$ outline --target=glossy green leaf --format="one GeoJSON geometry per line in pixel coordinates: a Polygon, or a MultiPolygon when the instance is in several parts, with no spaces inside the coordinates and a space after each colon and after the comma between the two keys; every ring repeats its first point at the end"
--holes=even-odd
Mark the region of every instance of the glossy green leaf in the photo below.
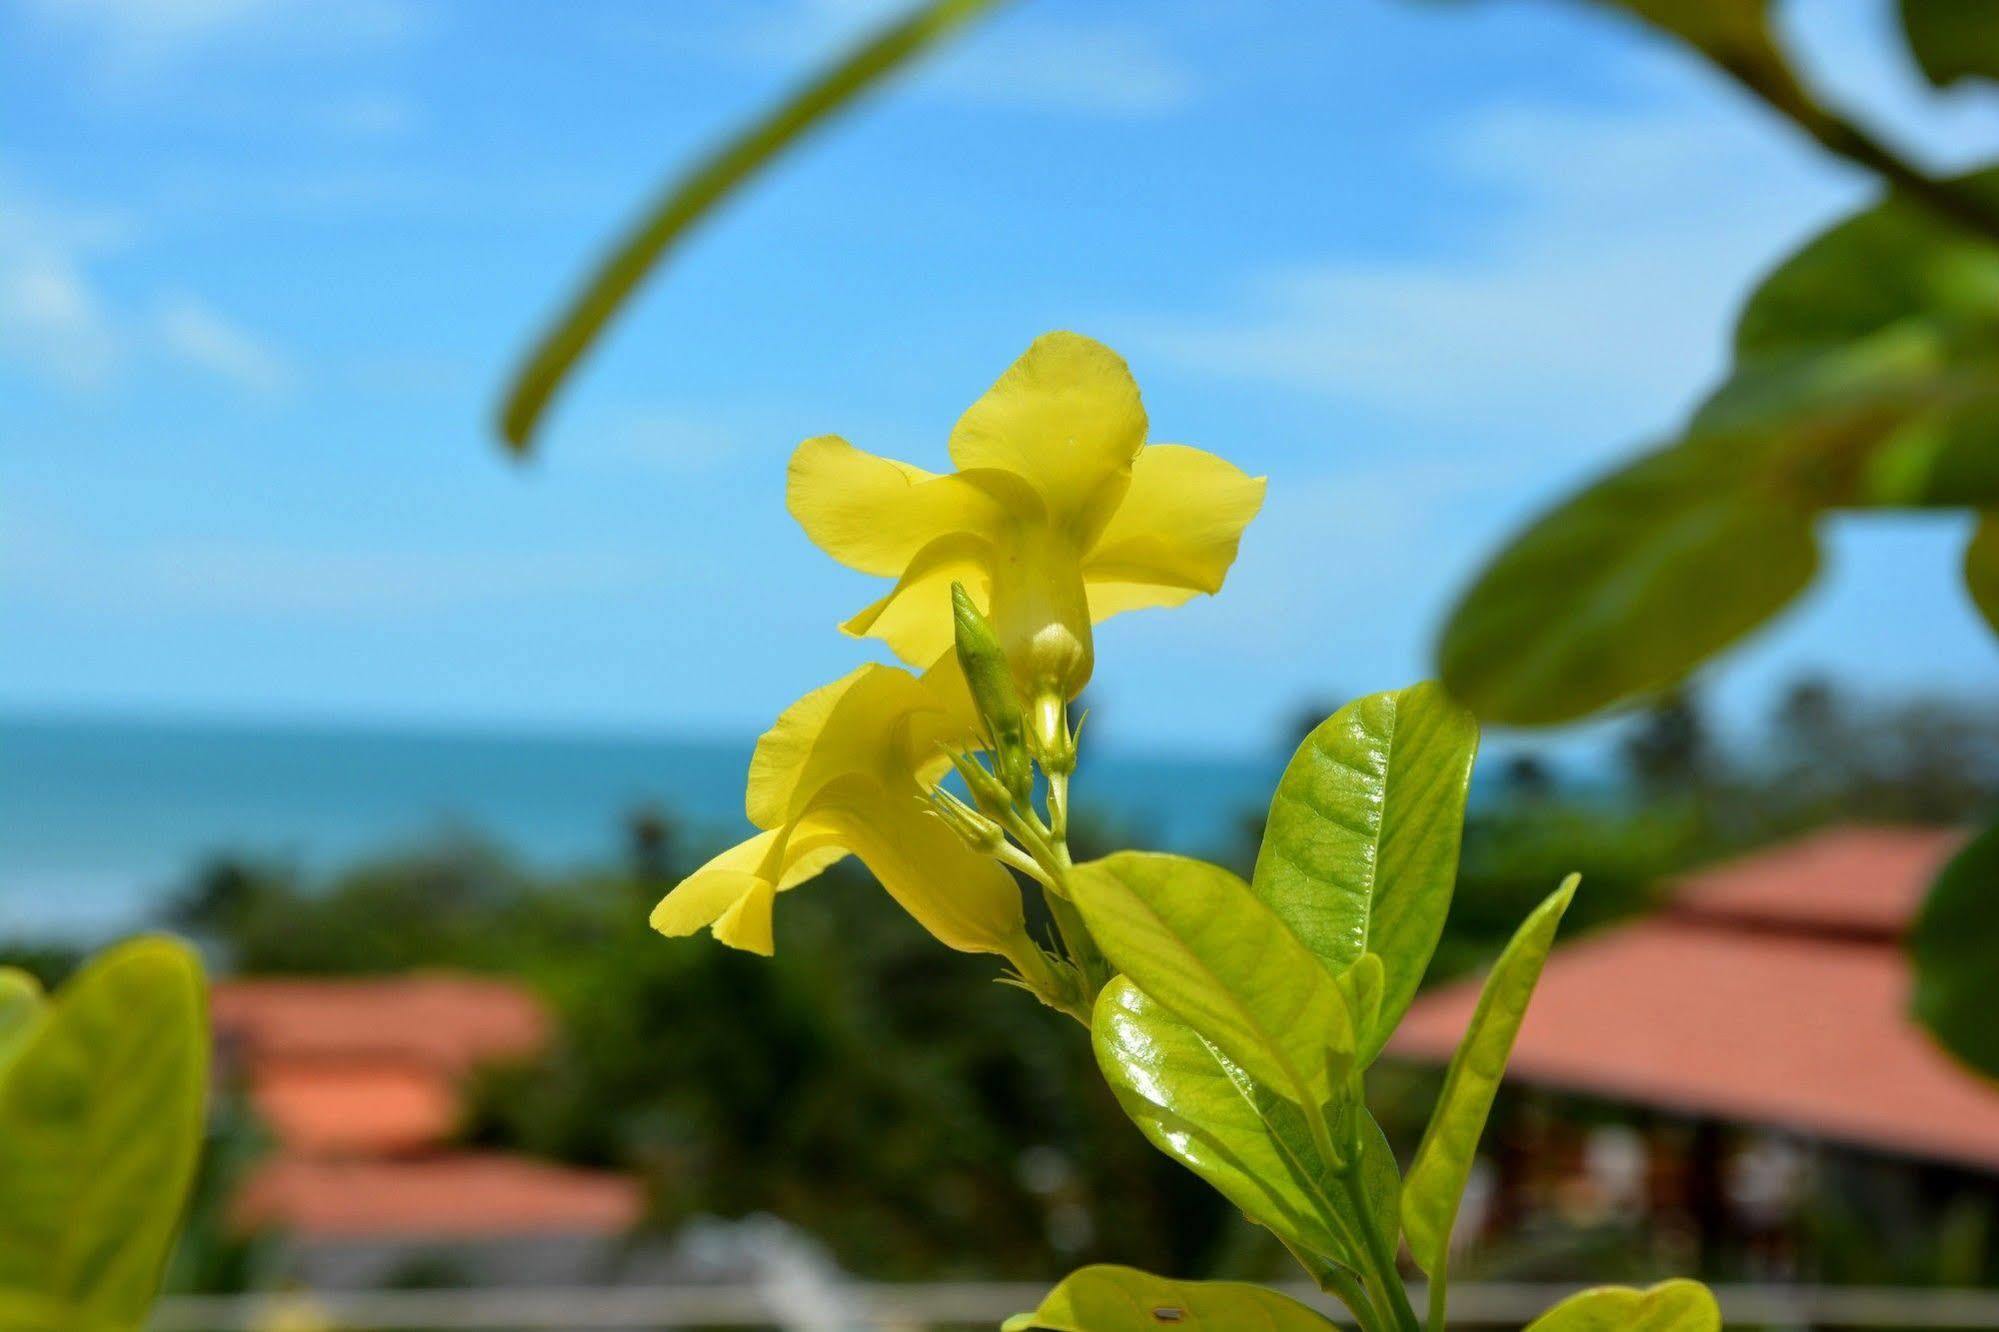
{"type": "Polygon", "coordinates": [[[1419,1266],[1435,1279],[1444,1272],[1451,1233],[1491,1104],[1562,917],[1574,895],[1579,878],[1573,874],[1525,920],[1487,977],[1467,1030],[1447,1070],[1444,1086],[1409,1170],[1402,1194],[1402,1219],[1410,1250],[1419,1266]]]}
{"type": "Polygon", "coordinates": [[[60,992],[0,1074],[0,1328],[8,1332],[122,1332],[141,1326],[156,1292],[193,1174],[203,1123],[208,1058],[204,992],[199,965],[188,947],[166,938],[144,938],[113,948],[88,965],[60,992]]]}
{"type": "Polygon", "coordinates": [[[554,393],[644,278],[678,240],[732,194],[813,129],[824,124],[891,75],[995,5],[996,0],[927,0],[877,31],[672,182],[663,196],[615,247],[536,345],[509,387],[499,420],[504,439],[515,452],[525,452],[554,393]]]}
{"type": "MultiPolygon", "coordinates": [[[[1105,988],[1094,1009],[1093,1040],[1100,1067],[1121,1105],[1155,1147],[1191,1168],[1253,1221],[1270,1229],[1294,1249],[1355,1268],[1362,1223],[1329,1163],[1318,1153],[1300,1107],[1259,1082],[1122,976],[1105,988]]],[[[1361,1118],[1362,1178],[1371,1209],[1385,1230],[1399,1224],[1399,1169],[1385,1137],[1364,1108],[1352,1108],[1361,1118]]]]}
{"type": "Polygon", "coordinates": [[[1594,484],[1534,523],[1486,567],[1451,614],[1437,648],[1444,684],[1485,721],[1544,725],[1580,717],[1619,700],[1668,688],[1713,654],[1760,626],[1807,587],[1818,565],[1812,509],[1787,496],[1743,483],[1744,458],[1731,438],[1677,445],[1642,458],[1594,484]]]}
{"type": "Polygon", "coordinates": [[[1643,1290],[1625,1287],[1600,1287],[1584,1291],[1561,1302],[1530,1324],[1526,1332],[1719,1332],[1722,1326],[1720,1310],[1711,1292],[1699,1282],[1682,1279],[1665,1282],[1643,1290]]]}
{"type": "Polygon", "coordinates": [[[4,1066],[9,1056],[29,1034],[45,1008],[40,984],[27,972],[11,967],[0,967],[0,1066],[4,1066]]]}
{"type": "Polygon", "coordinates": [[[1927,78],[1940,88],[1970,77],[1999,81],[1999,19],[1990,0],[1900,0],[1901,20],[1911,51],[1927,78]]]}
{"type": "Polygon", "coordinates": [[[1335,977],[1244,881],[1223,868],[1185,857],[1128,851],[1076,867],[1069,878],[1073,899],[1097,944],[1113,966],[1257,1080],[1302,1105],[1322,1104],[1342,1078],[1355,1050],[1354,1033],[1335,977]]]}
{"type": "Polygon", "coordinates": [[[1433,681],[1352,701],[1312,731],[1294,754],[1275,791],[1252,881],[1253,891],[1338,974],[1369,952],[1378,954],[1383,973],[1379,1018],[1360,1042],[1361,1064],[1371,1063],[1416,992],[1443,927],[1456,877],[1461,828],[1479,733],[1473,715],[1433,681]]]}
{"type": "Polygon", "coordinates": [[[1999,825],[1993,825],[1969,843],[1941,870],[1916,920],[1908,940],[1916,977],[1910,1005],[1915,1016],[1954,1055],[1988,1075],[1999,1077],[1999,1024],[1992,1019],[1999,1005],[1999,865],[1999,825]]]}
{"type": "Polygon", "coordinates": [[[1072,1273],[1049,1294],[1036,1311],[1013,1316],[1002,1325],[1002,1332],[1156,1332],[1163,1327],[1189,1332],[1321,1332],[1334,1325],[1318,1313],[1292,1299],[1254,1285],[1234,1282],[1176,1281],[1118,1265],[1092,1265],[1072,1273]]]}
{"type": "Polygon", "coordinates": [[[1963,564],[1963,573],[1967,591],[1975,607],[1993,632],[1999,635],[1999,514],[1987,512],[1980,515],[1966,549],[1963,564]]]}

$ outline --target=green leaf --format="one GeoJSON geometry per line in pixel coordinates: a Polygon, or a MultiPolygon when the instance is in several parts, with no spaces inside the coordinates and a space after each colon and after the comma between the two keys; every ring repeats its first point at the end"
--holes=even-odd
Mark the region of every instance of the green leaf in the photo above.
{"type": "Polygon", "coordinates": [[[193,1174],[203,1124],[207,1055],[204,990],[198,964],[188,947],[166,938],[144,938],[113,948],[88,965],[61,991],[0,1074],[0,1328],[14,1332],[123,1332],[140,1327],[155,1296],[193,1174]]]}
{"type": "Polygon", "coordinates": [[[928,0],[875,32],[674,180],[661,198],[614,248],[536,345],[509,387],[499,420],[504,440],[516,453],[525,453],[552,396],[642,280],[690,229],[812,129],[824,124],[886,78],[994,6],[997,0],[928,0]]]}
{"type": "Polygon", "coordinates": [[[1299,1302],[1257,1286],[1234,1282],[1176,1281],[1118,1265],[1090,1265],[1071,1274],[1047,1296],[1036,1311],[1013,1316],[1002,1325],[1002,1332],[1151,1332],[1168,1327],[1187,1332],[1321,1332],[1334,1324],[1299,1302]]]}
{"type": "Polygon", "coordinates": [[[1699,1282],[1679,1278],[1642,1290],[1625,1287],[1601,1287],[1584,1291],[1559,1303],[1532,1323],[1526,1332],[1721,1332],[1721,1312],[1711,1292],[1699,1282]]]}
{"type": "Polygon", "coordinates": [[[1106,959],[1162,1006],[1212,1043],[1252,1077],[1305,1107],[1323,1104],[1342,1079],[1354,1052],[1354,1035],[1339,987],[1332,973],[1237,875],[1205,862],[1163,854],[1126,852],[1076,867],[1069,879],[1073,900],[1106,959]]]}
{"type": "Polygon", "coordinates": [[[1371,952],[1379,955],[1383,976],[1379,1016],[1360,1041],[1360,1064],[1371,1062],[1412,1000],[1440,936],[1455,882],[1461,829],[1479,731],[1473,716],[1432,681],[1350,702],[1312,732],[1298,748],[1275,790],[1252,882],[1253,891],[1337,974],[1371,952]]]}
{"type": "Polygon", "coordinates": [[[1908,938],[1916,977],[1911,1000],[1912,1013],[1953,1055],[1988,1075],[1999,1077],[1999,1026],[1992,1017],[1999,1006],[1999,856],[1999,827],[1997,823],[1972,840],[1939,872],[1908,938]]]}
{"type": "MultiPolygon", "coordinates": [[[[1738,317],[1733,346],[1738,360],[1825,349],[1864,340],[1915,318],[1954,327],[1988,325],[1999,311],[1999,248],[1901,195],[1893,195],[1829,227],[1784,260],[1756,286],[1738,317]]],[[[1951,181],[1954,187],[1989,204],[1999,205],[1999,168],[1986,168],[1951,181]]]]}
{"type": "Polygon", "coordinates": [[[40,985],[30,973],[11,967],[0,967],[0,1066],[4,1066],[9,1056],[29,1034],[42,1013],[45,1005],[40,985]]]}
{"type": "Polygon", "coordinates": [[[1988,512],[1980,514],[1964,555],[1963,572],[1967,590],[1974,605],[1993,633],[1999,633],[1999,513],[1988,512]]]}
{"type": "Polygon", "coordinates": [[[1750,463],[1731,438],[1699,439],[1650,454],[1590,486],[1530,526],[1490,563],[1463,597],[1446,624],[1438,650],[1444,684],[1486,721],[1539,725],[1570,720],[1631,696],[1666,689],[1707,658],[1760,626],[1807,587],[1818,565],[1811,507],[1779,492],[1747,485],[1741,471],[1750,463]]]}
{"type": "Polygon", "coordinates": [[[1562,917],[1574,895],[1579,878],[1573,874],[1525,920],[1487,977],[1467,1030],[1449,1066],[1441,1094],[1409,1170],[1402,1195],[1402,1222],[1412,1256],[1425,1272],[1440,1279],[1446,1263],[1450,1236],[1482,1131],[1516,1037],[1562,917]]]}
{"type": "Polygon", "coordinates": [[[1965,78],[1999,79],[1999,26],[1990,0],[1900,0],[1901,21],[1913,55],[1931,83],[1942,88],[1965,78]]]}
{"type": "MultiPolygon", "coordinates": [[[[1319,1154],[1300,1108],[1255,1079],[1122,976],[1105,988],[1094,1011],[1093,1035],[1099,1066],[1121,1105],[1155,1147],[1192,1169],[1253,1221],[1268,1228],[1294,1249],[1357,1269],[1362,1224],[1330,1164],[1319,1154]]],[[[1362,1146],[1362,1178],[1370,1206],[1386,1231],[1399,1224],[1399,1171],[1392,1151],[1373,1118],[1356,1105],[1362,1146]]]]}
{"type": "MultiPolygon", "coordinates": [[[[1871,434],[1821,443],[1824,461],[1851,474],[1853,494],[1835,494],[1830,502],[1904,506],[1999,506],[1999,246],[1905,197],[1893,195],[1820,233],[1760,282],[1739,316],[1735,339],[1738,369],[1716,401],[1739,397],[1738,380],[1774,379],[1781,386],[1779,432],[1811,441],[1808,422],[1871,397],[1880,412],[1871,434]]],[[[1999,206],[1999,170],[1989,168],[1950,182],[1952,188],[1985,205],[1999,206]]]]}

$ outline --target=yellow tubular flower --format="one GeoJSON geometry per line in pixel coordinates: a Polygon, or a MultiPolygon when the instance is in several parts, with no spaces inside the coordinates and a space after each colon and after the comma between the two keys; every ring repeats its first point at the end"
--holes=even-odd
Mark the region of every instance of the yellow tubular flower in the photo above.
{"type": "Polygon", "coordinates": [[[961,582],[990,617],[1029,701],[1075,697],[1093,669],[1092,623],[1134,608],[1175,605],[1221,587],[1244,528],[1261,506],[1265,483],[1207,452],[1180,445],[1146,445],[1147,419],[1135,382],[1117,353],[1079,334],[1044,334],[960,419],[949,440],[955,473],[940,475],[859,450],[836,436],[809,439],[796,450],[789,472],[788,508],[816,544],[850,568],[897,580],[891,592],[843,625],[849,633],[879,637],[907,662],[928,667],[952,646],[951,583],[961,582]]]}
{"type": "Polygon", "coordinates": [[[763,831],[718,855],[675,887],[651,913],[652,927],[669,936],[688,935],[706,926],[725,944],[766,955],[773,950],[772,915],[776,894],[811,878],[848,853],[857,854],[895,899],[932,934],[953,949],[1018,957],[1027,940],[1018,888],[1003,867],[971,851],[945,824],[925,812],[923,797],[949,766],[941,745],[972,746],[974,725],[969,695],[952,658],[921,679],[899,668],[870,664],[798,700],[760,739],[751,762],[746,803],[748,817],[763,831]]]}

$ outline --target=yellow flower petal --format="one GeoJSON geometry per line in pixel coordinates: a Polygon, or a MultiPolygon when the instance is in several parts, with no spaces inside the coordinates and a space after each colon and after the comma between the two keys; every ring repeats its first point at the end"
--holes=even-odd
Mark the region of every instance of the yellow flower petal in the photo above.
{"type": "Polygon", "coordinates": [[[1083,564],[1096,618],[1145,605],[1176,605],[1195,592],[1218,592],[1236,556],[1242,532],[1261,507],[1266,485],[1215,455],[1183,445],[1152,445],[1143,451],[1133,465],[1131,486],[1083,564]],[[1121,590],[1099,593],[1098,585],[1120,585],[1121,590]]]}
{"type": "Polygon", "coordinates": [[[774,932],[773,911],[776,888],[769,880],[756,878],[746,892],[724,911],[712,924],[712,933],[717,940],[729,946],[766,956],[774,954],[774,932]]]}
{"type": "Polygon", "coordinates": [[[1136,384],[1122,358],[1102,344],[1070,332],[1053,332],[1039,338],[961,418],[950,436],[950,454],[959,469],[990,468],[1012,473],[1028,481],[1046,502],[1050,518],[1082,543],[1095,536],[1127,483],[1129,465],[1144,443],[1148,423],[1136,384]]]}
{"type": "Polygon", "coordinates": [[[915,768],[929,763],[937,742],[964,724],[950,712],[951,698],[933,693],[921,680],[899,668],[871,663],[801,698],[760,738],[750,764],[745,809],[752,823],[769,830],[797,821],[820,787],[848,773],[862,773],[883,781],[913,782],[915,768]]]}
{"type": "Polygon", "coordinates": [[[846,848],[825,839],[784,838],[780,832],[766,830],[720,853],[679,883],[652,909],[650,926],[666,936],[681,937],[712,925],[717,939],[734,946],[769,955],[771,950],[770,903],[776,892],[787,890],[817,875],[847,854],[846,848]]]}
{"type": "Polygon", "coordinates": [[[806,440],[795,451],[788,470],[787,508],[815,544],[847,566],[878,576],[898,576],[917,553],[938,538],[955,533],[985,534],[995,530],[1002,517],[1002,504],[972,477],[934,474],[913,466],[859,450],[838,437],[828,436],[806,440]]]}
{"type": "Polygon", "coordinates": [[[893,589],[840,626],[844,632],[857,637],[871,636],[884,641],[897,656],[913,665],[927,665],[955,646],[950,593],[952,582],[964,583],[976,598],[983,598],[993,554],[986,539],[966,534],[953,534],[934,541],[912,559],[893,589]]]}
{"type": "Polygon", "coordinates": [[[816,796],[806,826],[834,835],[865,864],[895,900],[932,935],[951,948],[967,952],[1009,953],[1025,930],[1020,890],[1010,874],[995,862],[969,850],[947,826],[924,811],[914,785],[890,788],[856,775],[829,785],[816,796]]]}

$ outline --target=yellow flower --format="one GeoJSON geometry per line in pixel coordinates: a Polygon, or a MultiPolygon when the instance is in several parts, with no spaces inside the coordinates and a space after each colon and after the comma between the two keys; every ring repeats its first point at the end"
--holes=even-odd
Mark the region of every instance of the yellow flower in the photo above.
{"type": "Polygon", "coordinates": [[[772,914],[776,894],[812,878],[849,852],[858,856],[904,908],[940,941],[958,950],[1017,956],[1027,941],[1018,887],[1004,868],[969,849],[943,822],[927,813],[923,797],[949,767],[943,744],[967,749],[975,744],[972,705],[954,659],[948,658],[922,679],[898,668],[871,663],[799,700],[760,738],[751,761],[746,803],[749,819],[763,831],[715,857],[674,888],[652,911],[651,925],[668,936],[688,935],[707,925],[725,944],[769,956],[773,949],[772,914]]]}
{"type": "Polygon", "coordinates": [[[1261,506],[1265,482],[1204,451],[1180,445],[1146,445],[1148,423],[1135,382],[1117,353],[1083,336],[1059,331],[1042,336],[958,421],[948,444],[957,472],[941,475],[861,451],[836,436],[801,443],[789,465],[788,508],[816,544],[850,568],[898,580],[892,591],[843,625],[849,633],[881,637],[905,661],[927,668],[952,646],[951,583],[962,582],[991,619],[1028,699],[1074,698],[1093,671],[1092,623],[1131,609],[1181,604],[1196,594],[1218,591],[1235,556],[1242,531],[1261,506]]]}

